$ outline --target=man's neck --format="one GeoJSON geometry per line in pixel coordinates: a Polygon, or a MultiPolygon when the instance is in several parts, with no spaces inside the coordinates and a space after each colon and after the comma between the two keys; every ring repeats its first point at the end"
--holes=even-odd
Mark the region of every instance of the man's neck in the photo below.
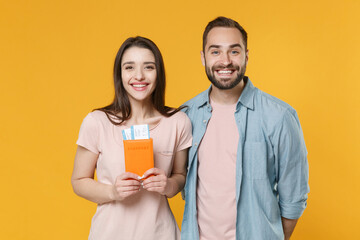
{"type": "Polygon", "coordinates": [[[211,99],[217,103],[225,105],[229,104],[227,105],[235,104],[238,100],[245,86],[245,83],[243,79],[240,83],[233,88],[232,89],[224,90],[217,88],[213,85],[212,86],[210,94],[211,99]]]}

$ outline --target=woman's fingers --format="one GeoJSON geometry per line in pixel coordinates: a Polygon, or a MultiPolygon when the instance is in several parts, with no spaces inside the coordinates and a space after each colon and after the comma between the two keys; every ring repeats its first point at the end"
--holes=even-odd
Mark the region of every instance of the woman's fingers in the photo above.
{"type": "Polygon", "coordinates": [[[138,180],[142,178],[136,174],[129,172],[125,172],[121,174],[116,178],[119,178],[123,180],[127,179],[131,179],[138,180]]]}
{"type": "Polygon", "coordinates": [[[143,181],[143,188],[149,191],[157,192],[163,195],[165,195],[165,190],[166,190],[168,178],[166,177],[165,172],[164,170],[155,168],[153,168],[149,170],[144,174],[144,177],[149,177],[143,181]]]}
{"type": "Polygon", "coordinates": [[[148,170],[144,173],[143,178],[144,179],[152,175],[165,175],[165,171],[161,169],[157,168],[152,168],[148,170]]]}
{"type": "Polygon", "coordinates": [[[118,187],[135,186],[140,186],[140,182],[137,180],[127,179],[123,179],[125,180],[120,180],[115,182],[115,185],[118,187]]]}
{"type": "Polygon", "coordinates": [[[136,193],[140,190],[141,184],[139,180],[139,176],[133,173],[132,173],[127,172],[123,173],[117,177],[114,184],[113,189],[114,200],[123,200],[132,195],[136,193]]]}
{"type": "Polygon", "coordinates": [[[167,179],[168,178],[164,175],[153,175],[155,176],[151,176],[144,180],[143,179],[143,184],[144,186],[149,184],[151,183],[155,183],[157,182],[162,183],[166,183],[167,179]]]}
{"type": "Polygon", "coordinates": [[[138,191],[140,187],[140,183],[139,185],[135,185],[125,186],[117,187],[117,191],[120,192],[124,192],[137,190],[138,191]]]}
{"type": "Polygon", "coordinates": [[[123,200],[130,196],[140,191],[141,185],[146,191],[157,192],[160,194],[165,195],[168,184],[168,179],[164,170],[157,168],[152,168],[145,172],[142,178],[137,175],[133,173],[127,172],[123,173],[117,177],[114,186],[114,192],[115,200],[123,200]]]}

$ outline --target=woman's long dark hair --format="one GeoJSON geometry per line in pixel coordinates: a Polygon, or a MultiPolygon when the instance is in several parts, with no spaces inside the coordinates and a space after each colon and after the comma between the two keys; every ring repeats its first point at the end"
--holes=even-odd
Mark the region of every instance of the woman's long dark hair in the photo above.
{"type": "Polygon", "coordinates": [[[157,75],[156,80],[156,85],[151,97],[152,104],[156,110],[164,116],[169,117],[182,109],[182,107],[176,109],[166,106],[165,105],[165,87],[166,85],[164,64],[162,56],[156,44],[149,39],[142,37],[138,36],[136,37],[131,37],[125,40],[125,41],[121,46],[119,50],[115,59],[114,68],[114,80],[115,96],[113,101],[110,105],[94,110],[99,110],[104,112],[112,123],[116,125],[119,125],[131,117],[131,107],[129,99],[126,91],[124,87],[122,82],[121,71],[121,63],[123,55],[126,50],[131,47],[135,47],[144,48],[150,50],[153,54],[155,58],[156,72],[157,75]]]}

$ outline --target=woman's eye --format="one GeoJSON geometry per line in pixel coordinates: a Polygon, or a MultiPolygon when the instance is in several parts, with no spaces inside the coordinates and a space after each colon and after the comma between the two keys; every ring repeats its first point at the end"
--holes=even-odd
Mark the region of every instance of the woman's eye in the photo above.
{"type": "Polygon", "coordinates": [[[155,69],[155,66],[149,65],[150,66],[145,66],[145,69],[151,70],[155,69]]]}
{"type": "Polygon", "coordinates": [[[125,70],[130,70],[134,68],[131,66],[125,66],[125,70]]]}

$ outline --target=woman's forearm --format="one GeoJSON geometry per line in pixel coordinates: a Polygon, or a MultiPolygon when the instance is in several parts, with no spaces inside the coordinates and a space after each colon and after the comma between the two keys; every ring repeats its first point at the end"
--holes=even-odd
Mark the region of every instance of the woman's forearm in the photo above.
{"type": "Polygon", "coordinates": [[[168,179],[169,189],[167,190],[165,195],[170,198],[174,196],[183,189],[185,184],[187,171],[186,168],[188,152],[188,148],[183,150],[179,151],[176,153],[171,177],[168,179]]]}
{"type": "Polygon", "coordinates": [[[168,198],[172,198],[184,188],[185,182],[186,177],[185,174],[181,174],[177,173],[179,174],[174,174],[169,178],[168,179],[168,186],[167,190],[165,194],[168,198]]]}
{"type": "Polygon", "coordinates": [[[74,192],[79,196],[84,198],[90,201],[100,204],[107,203],[113,201],[113,186],[111,185],[101,183],[91,178],[83,178],[79,179],[72,179],[72,184],[74,192]]]}

